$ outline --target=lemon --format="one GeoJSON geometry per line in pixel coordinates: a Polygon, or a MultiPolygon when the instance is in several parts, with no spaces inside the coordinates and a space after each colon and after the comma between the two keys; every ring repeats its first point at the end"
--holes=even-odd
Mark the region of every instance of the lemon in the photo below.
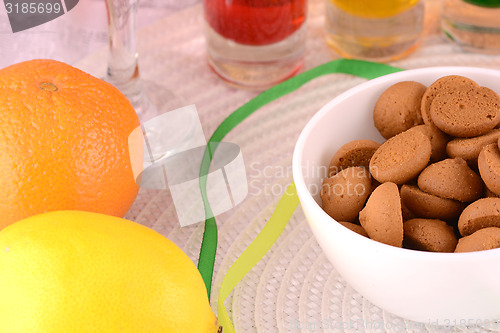
{"type": "Polygon", "coordinates": [[[393,16],[410,8],[417,4],[420,0],[372,0],[368,1],[362,0],[329,0],[335,5],[342,10],[355,16],[370,18],[381,18],[393,16]]]}
{"type": "Polygon", "coordinates": [[[96,213],[73,211],[58,211],[37,215],[17,222],[0,231],[0,333],[47,332],[53,333],[64,332],[131,332],[214,333],[218,331],[217,319],[210,308],[204,283],[195,265],[184,252],[171,241],[151,229],[128,220],[96,213]]]}

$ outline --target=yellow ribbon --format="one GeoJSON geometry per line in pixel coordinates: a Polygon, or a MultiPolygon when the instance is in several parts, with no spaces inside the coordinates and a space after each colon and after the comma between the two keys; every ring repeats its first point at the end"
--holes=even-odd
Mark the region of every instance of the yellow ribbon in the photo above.
{"type": "MultiPolygon", "coordinates": [[[[392,66],[359,60],[345,59],[337,59],[302,73],[275,86],[257,96],[230,114],[218,127],[209,140],[200,171],[200,176],[207,175],[213,154],[218,144],[229,132],[250,115],[261,107],[283,96],[296,90],[311,80],[324,75],[338,73],[350,74],[368,79],[403,70],[392,66]]],[[[223,327],[224,333],[231,333],[235,332],[224,305],[225,300],[240,281],[267,252],[277,240],[299,203],[294,182],[292,182],[279,202],[274,213],[256,238],[229,269],[222,282],[217,305],[217,313],[220,325],[223,327]]],[[[206,194],[206,177],[200,177],[200,187],[205,206],[207,218],[205,222],[205,228],[201,246],[198,267],[206,286],[209,299],[210,295],[217,244],[217,227],[206,194]]]]}

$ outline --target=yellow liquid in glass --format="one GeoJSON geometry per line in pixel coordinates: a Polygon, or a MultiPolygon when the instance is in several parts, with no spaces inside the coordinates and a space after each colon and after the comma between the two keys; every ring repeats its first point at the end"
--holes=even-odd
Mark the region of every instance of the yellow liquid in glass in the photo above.
{"type": "Polygon", "coordinates": [[[383,18],[396,15],[412,7],[417,4],[420,0],[330,0],[331,3],[340,9],[352,15],[368,18],[383,18]]]}

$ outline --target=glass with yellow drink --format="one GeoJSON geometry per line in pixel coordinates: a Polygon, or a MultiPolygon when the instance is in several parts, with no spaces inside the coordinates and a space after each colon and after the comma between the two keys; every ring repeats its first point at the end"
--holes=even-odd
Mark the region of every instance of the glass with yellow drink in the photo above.
{"type": "Polygon", "coordinates": [[[424,16],[424,0],[326,0],[326,26],[328,43],[343,57],[380,61],[390,61],[407,55],[417,47],[422,29],[424,16]]]}

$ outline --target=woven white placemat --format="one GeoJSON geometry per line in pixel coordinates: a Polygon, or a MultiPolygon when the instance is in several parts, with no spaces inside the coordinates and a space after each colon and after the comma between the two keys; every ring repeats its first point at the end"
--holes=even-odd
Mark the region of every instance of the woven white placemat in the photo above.
{"type": "MultiPolygon", "coordinates": [[[[394,316],[371,304],[346,284],[322,253],[311,232],[299,208],[272,249],[241,282],[226,302],[226,307],[231,314],[236,331],[240,333],[315,332],[462,332],[500,331],[500,326],[476,327],[439,327],[414,323],[394,316]]],[[[246,199],[232,210],[217,217],[219,236],[211,303],[214,311],[219,288],[225,273],[234,261],[253,240],[265,224],[291,178],[291,160],[294,145],[302,128],[310,117],[336,95],[364,81],[359,78],[341,74],[325,76],[307,84],[299,90],[262,108],[237,127],[225,140],[241,146],[248,179],[249,193],[246,199]]],[[[139,36],[139,52],[141,76],[162,84],[182,97],[186,102],[197,106],[204,131],[207,139],[227,115],[257,94],[226,86],[208,67],[206,60],[201,6],[195,6],[141,30],[139,36]]],[[[461,52],[457,47],[446,40],[439,31],[439,0],[428,0],[425,37],[420,47],[408,57],[390,64],[406,69],[432,66],[461,65],[500,69],[500,57],[461,52]]],[[[169,191],[142,190],[127,217],[155,229],[179,245],[197,263],[203,230],[202,224],[180,228],[169,191]]],[[[305,70],[337,58],[324,41],[324,9],[322,0],[311,0],[309,6],[307,51],[305,70]]],[[[99,76],[103,75],[106,65],[106,50],[102,50],[79,63],[78,67],[99,76]]]]}

